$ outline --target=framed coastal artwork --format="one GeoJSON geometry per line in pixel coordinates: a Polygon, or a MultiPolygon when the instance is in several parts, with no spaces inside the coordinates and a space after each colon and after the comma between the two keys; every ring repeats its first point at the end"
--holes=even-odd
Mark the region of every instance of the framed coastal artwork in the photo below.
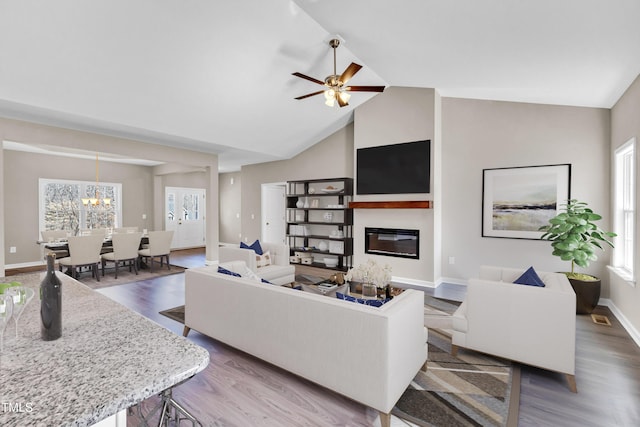
{"type": "Polygon", "coordinates": [[[482,237],[493,237],[527,239],[540,239],[543,233],[537,230],[542,226],[548,224],[549,219],[558,214],[562,204],[567,202],[570,197],[571,165],[567,164],[550,165],[488,169],[483,170],[482,237]]]}

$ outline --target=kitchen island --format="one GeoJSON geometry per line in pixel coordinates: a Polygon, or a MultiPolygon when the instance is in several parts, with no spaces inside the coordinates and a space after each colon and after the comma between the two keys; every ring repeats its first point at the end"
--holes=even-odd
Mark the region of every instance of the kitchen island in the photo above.
{"type": "Polygon", "coordinates": [[[40,315],[39,285],[44,273],[9,277],[7,281],[16,280],[36,291],[36,295],[26,307],[18,322],[19,338],[15,338],[14,324],[12,319],[5,332],[4,352],[0,354],[0,425],[4,427],[15,426],[89,426],[120,413],[120,420],[125,409],[188,379],[205,368],[209,362],[209,354],[206,350],[179,336],[63,274],[56,273],[62,282],[62,337],[54,341],[43,341],[40,336],[40,315]]]}

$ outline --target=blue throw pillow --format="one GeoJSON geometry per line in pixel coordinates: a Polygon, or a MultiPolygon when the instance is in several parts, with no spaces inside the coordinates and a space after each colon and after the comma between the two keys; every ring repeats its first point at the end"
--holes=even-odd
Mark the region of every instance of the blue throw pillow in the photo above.
{"type": "Polygon", "coordinates": [[[253,250],[257,255],[263,255],[263,251],[260,244],[259,240],[255,240],[251,245],[247,245],[243,242],[240,242],[240,248],[253,250]]]}
{"type": "Polygon", "coordinates": [[[365,299],[357,298],[337,292],[336,297],[343,300],[357,303],[374,307],[380,307],[386,303],[391,300],[391,297],[383,300],[369,299],[365,299]]]}
{"type": "Polygon", "coordinates": [[[241,277],[241,275],[239,274],[224,268],[219,266],[217,270],[218,274],[219,273],[225,274],[237,277],[241,277]]]}
{"type": "Polygon", "coordinates": [[[519,278],[514,281],[515,284],[528,285],[530,286],[545,287],[544,283],[535,271],[533,267],[528,268],[519,278]]]}

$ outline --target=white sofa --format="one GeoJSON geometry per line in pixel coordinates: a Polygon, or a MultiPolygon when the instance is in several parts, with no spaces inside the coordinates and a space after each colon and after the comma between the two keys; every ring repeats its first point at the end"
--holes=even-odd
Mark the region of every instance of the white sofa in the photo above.
{"type": "Polygon", "coordinates": [[[217,267],[203,267],[185,271],[185,337],[193,329],[375,409],[380,411],[382,426],[389,426],[391,410],[421,367],[426,367],[427,349],[427,331],[423,324],[424,299],[423,292],[409,289],[379,308],[367,306],[309,292],[259,283],[254,280],[217,273],[217,267]]]}
{"type": "Polygon", "coordinates": [[[294,282],[295,278],[295,266],[289,264],[289,259],[290,253],[289,246],[285,244],[269,243],[265,242],[260,244],[264,252],[270,251],[272,264],[267,266],[257,267],[256,254],[252,249],[246,249],[235,246],[224,245],[219,247],[219,261],[221,264],[233,261],[244,261],[248,267],[260,277],[276,285],[282,285],[294,282]]]}
{"type": "Polygon", "coordinates": [[[470,349],[566,374],[570,390],[577,393],[575,378],[576,300],[575,294],[566,276],[561,273],[537,272],[546,287],[527,286],[513,283],[525,270],[519,269],[482,266],[478,278],[469,279],[466,299],[454,314],[453,319],[452,353],[456,354],[458,347],[470,349]]]}

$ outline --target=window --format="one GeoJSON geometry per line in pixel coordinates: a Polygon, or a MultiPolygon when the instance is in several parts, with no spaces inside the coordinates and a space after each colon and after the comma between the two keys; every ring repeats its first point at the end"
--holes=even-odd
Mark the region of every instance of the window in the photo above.
{"type": "Polygon", "coordinates": [[[634,264],[636,211],[635,194],[635,183],[636,179],[635,166],[635,138],[634,137],[615,151],[615,199],[614,204],[615,210],[614,227],[617,234],[614,252],[614,268],[627,280],[633,282],[635,278],[634,264]]]}
{"type": "Polygon", "coordinates": [[[100,182],[97,188],[100,198],[111,198],[110,205],[84,206],[81,198],[93,198],[96,193],[96,182],[39,179],[39,192],[40,230],[68,230],[75,235],[82,229],[105,228],[119,227],[122,215],[121,196],[121,184],[107,183],[100,182]]]}

